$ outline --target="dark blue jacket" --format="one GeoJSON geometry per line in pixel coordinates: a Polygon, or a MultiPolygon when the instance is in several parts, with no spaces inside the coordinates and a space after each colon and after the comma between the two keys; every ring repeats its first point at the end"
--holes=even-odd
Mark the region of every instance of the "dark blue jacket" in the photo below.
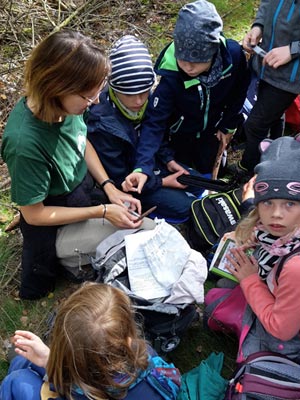
{"type": "MultiPolygon", "coordinates": [[[[124,117],[114,103],[110,101],[107,88],[100,94],[100,103],[91,106],[87,121],[88,129],[88,138],[94,147],[108,175],[115,181],[116,185],[120,188],[122,183],[127,175],[133,171],[135,161],[137,144],[138,144],[140,129],[140,123],[137,127],[132,121],[124,117]]],[[[152,191],[162,186],[162,176],[155,175],[151,169],[147,182],[144,187],[143,192],[152,191]]],[[[163,165],[159,160],[159,155],[156,159],[156,163],[153,168],[164,169],[163,165]]]]}
{"type": "Polygon", "coordinates": [[[144,173],[149,174],[153,168],[153,156],[162,142],[164,135],[168,136],[172,146],[172,135],[179,134],[199,136],[206,133],[213,134],[220,129],[224,134],[237,127],[239,113],[243,105],[249,82],[249,74],[245,56],[241,47],[236,41],[222,38],[220,48],[223,65],[222,77],[214,87],[207,88],[200,84],[199,80],[188,76],[178,68],[174,52],[174,46],[173,42],[162,51],[155,65],[155,72],[162,77],[149,102],[142,127],[139,145],[137,152],[135,168],[141,168],[144,173]]]}

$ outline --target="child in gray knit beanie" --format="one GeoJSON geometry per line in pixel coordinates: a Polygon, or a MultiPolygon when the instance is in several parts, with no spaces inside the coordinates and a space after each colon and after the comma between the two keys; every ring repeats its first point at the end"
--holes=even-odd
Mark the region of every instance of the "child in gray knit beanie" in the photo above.
{"type": "MultiPolygon", "coordinates": [[[[249,355],[259,351],[268,351],[280,354],[300,363],[300,284],[300,177],[299,173],[300,159],[300,145],[299,138],[287,137],[282,137],[275,140],[265,140],[260,144],[261,156],[260,163],[255,167],[256,181],[254,185],[255,197],[255,207],[246,218],[242,219],[235,231],[236,242],[243,245],[231,249],[227,256],[228,263],[226,267],[240,283],[234,290],[235,295],[240,292],[239,301],[234,304],[231,311],[237,317],[235,321],[238,326],[240,321],[238,337],[239,341],[237,363],[245,360],[249,355]],[[253,255],[249,256],[245,250],[250,247],[255,247],[253,255]]],[[[222,299],[218,304],[218,312],[222,307],[222,299]]],[[[230,291],[226,296],[226,302],[231,297],[230,291]]],[[[214,292],[214,299],[218,299],[218,294],[214,292]]],[[[223,295],[223,289],[214,289],[220,290],[223,295]]]]}
{"type": "Polygon", "coordinates": [[[261,142],[260,147],[262,153],[261,156],[260,163],[256,166],[254,171],[257,175],[254,187],[255,193],[255,204],[272,199],[284,199],[294,201],[300,201],[300,147],[299,138],[287,137],[287,136],[278,139],[274,141],[267,139],[261,142]]]}
{"type": "Polygon", "coordinates": [[[177,59],[197,63],[205,63],[211,61],[218,50],[220,45],[220,39],[223,26],[222,20],[213,4],[205,0],[197,0],[199,1],[185,5],[179,12],[173,35],[175,47],[175,55],[177,59]]]}

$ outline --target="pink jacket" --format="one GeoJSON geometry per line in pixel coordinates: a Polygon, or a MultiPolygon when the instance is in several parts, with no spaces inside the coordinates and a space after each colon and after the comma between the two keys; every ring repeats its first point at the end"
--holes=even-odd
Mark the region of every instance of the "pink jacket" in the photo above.
{"type": "Polygon", "coordinates": [[[277,268],[276,265],[269,274],[266,283],[259,278],[258,274],[253,274],[242,280],[240,284],[248,303],[268,333],[281,340],[286,341],[291,339],[300,333],[300,255],[295,255],[286,261],[278,279],[278,285],[275,280],[275,276],[277,268]]]}

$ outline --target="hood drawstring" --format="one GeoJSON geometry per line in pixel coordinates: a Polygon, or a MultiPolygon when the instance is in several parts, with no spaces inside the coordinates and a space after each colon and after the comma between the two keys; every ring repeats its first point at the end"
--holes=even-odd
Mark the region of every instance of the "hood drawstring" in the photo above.
{"type": "MultiPolygon", "coordinates": [[[[207,126],[208,119],[208,115],[210,104],[210,88],[207,88],[206,86],[206,104],[204,113],[203,126],[203,130],[205,130],[207,126]]],[[[202,85],[200,85],[202,84],[198,85],[198,91],[200,99],[200,110],[203,110],[204,104],[204,95],[202,85]]]]}

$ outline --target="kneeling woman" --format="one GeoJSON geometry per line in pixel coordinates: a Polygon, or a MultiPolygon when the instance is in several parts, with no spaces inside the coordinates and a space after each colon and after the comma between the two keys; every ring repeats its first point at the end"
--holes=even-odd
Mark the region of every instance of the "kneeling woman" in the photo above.
{"type": "Polygon", "coordinates": [[[130,202],[130,208],[140,210],[140,202],[128,195],[119,191],[109,179],[98,157],[86,137],[86,126],[82,115],[88,106],[97,102],[109,70],[109,64],[102,50],[95,45],[91,39],[73,31],[61,31],[48,36],[33,51],[26,65],[25,72],[25,96],[20,99],[11,113],[4,132],[2,150],[2,156],[8,167],[11,178],[11,189],[12,201],[20,205],[21,217],[21,228],[24,240],[23,246],[20,297],[26,299],[38,299],[54,289],[59,260],[61,265],[72,266],[77,262],[74,250],[77,248],[86,253],[92,253],[99,242],[118,228],[135,228],[140,226],[141,222],[134,222],[136,218],[130,214],[124,202],[130,202]],[[100,188],[96,189],[96,182],[100,188]]]}

